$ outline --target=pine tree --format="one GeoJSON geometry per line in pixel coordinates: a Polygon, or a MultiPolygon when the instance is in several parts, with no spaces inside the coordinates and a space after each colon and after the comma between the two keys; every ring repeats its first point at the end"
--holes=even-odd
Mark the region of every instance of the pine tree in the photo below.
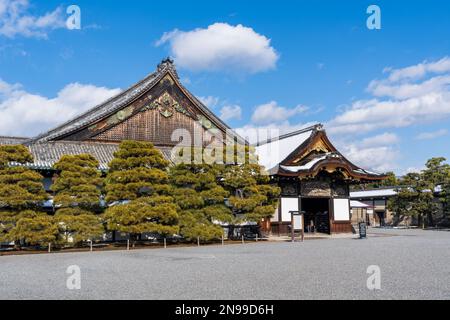
{"type": "Polygon", "coordinates": [[[20,212],[17,222],[11,232],[12,239],[20,240],[29,245],[45,245],[56,242],[58,233],[58,226],[52,216],[50,216],[43,212],[29,210],[20,212]]]}
{"type": "Polygon", "coordinates": [[[22,145],[5,145],[0,147],[0,241],[23,241],[33,244],[45,243],[50,240],[53,241],[55,236],[52,218],[45,213],[38,211],[42,209],[42,203],[47,199],[47,195],[43,187],[42,181],[43,177],[38,173],[26,167],[25,164],[33,162],[33,157],[27,148],[22,145]],[[35,230],[40,230],[34,237],[30,236],[35,230]]]}
{"type": "Polygon", "coordinates": [[[278,197],[280,193],[280,188],[271,183],[269,175],[262,170],[262,167],[256,164],[246,163],[237,165],[230,165],[225,168],[223,179],[224,188],[229,191],[231,195],[228,200],[232,207],[234,212],[240,217],[240,220],[260,223],[261,219],[271,217],[276,209],[278,202],[278,197]]]}
{"type": "Polygon", "coordinates": [[[55,182],[51,188],[55,193],[54,200],[54,204],[57,209],[54,219],[57,221],[61,232],[64,236],[64,242],[69,242],[69,238],[72,238],[72,242],[76,244],[88,240],[92,240],[100,236],[104,233],[101,217],[99,214],[101,212],[100,201],[102,181],[101,174],[98,170],[99,163],[93,156],[86,154],[79,155],[65,155],[54,165],[54,169],[58,172],[55,182]]]}
{"type": "Polygon", "coordinates": [[[120,145],[118,151],[114,153],[114,158],[109,165],[110,169],[106,181],[106,201],[110,206],[104,214],[108,229],[128,233],[135,239],[142,233],[156,233],[164,235],[176,234],[179,230],[177,224],[178,217],[177,207],[173,202],[173,198],[169,196],[170,190],[167,170],[169,163],[163,156],[151,143],[134,141],[123,141],[120,145]]]}
{"type": "Polygon", "coordinates": [[[428,160],[426,164],[426,168],[420,172],[407,173],[400,181],[401,187],[397,188],[398,195],[389,201],[389,209],[395,212],[398,220],[402,220],[402,216],[410,216],[417,219],[419,226],[423,227],[428,226],[434,226],[437,221],[435,221],[442,209],[441,205],[445,214],[446,208],[447,195],[446,190],[450,175],[450,165],[445,163],[445,158],[440,157],[428,160]],[[436,193],[440,188],[442,192],[438,196],[436,193]]]}
{"type": "Polygon", "coordinates": [[[202,164],[184,164],[182,163],[172,167],[170,171],[171,181],[174,187],[173,192],[174,199],[180,208],[180,233],[187,239],[194,240],[198,238],[202,240],[208,240],[216,238],[220,238],[223,234],[223,228],[213,222],[230,222],[233,218],[231,210],[225,204],[225,199],[229,194],[219,183],[222,166],[216,164],[212,165],[202,164]]]}

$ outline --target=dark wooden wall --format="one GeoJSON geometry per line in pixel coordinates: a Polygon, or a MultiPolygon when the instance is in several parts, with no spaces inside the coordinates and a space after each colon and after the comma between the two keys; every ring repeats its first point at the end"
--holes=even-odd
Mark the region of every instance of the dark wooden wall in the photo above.
{"type": "Polygon", "coordinates": [[[190,134],[191,143],[193,143],[195,131],[201,135],[205,131],[195,120],[190,117],[178,112],[173,113],[171,117],[165,117],[157,110],[148,110],[135,114],[130,118],[111,128],[99,134],[92,137],[93,140],[119,141],[126,140],[150,141],[156,145],[174,146],[178,144],[178,141],[172,141],[171,136],[176,129],[186,129],[190,134]]]}

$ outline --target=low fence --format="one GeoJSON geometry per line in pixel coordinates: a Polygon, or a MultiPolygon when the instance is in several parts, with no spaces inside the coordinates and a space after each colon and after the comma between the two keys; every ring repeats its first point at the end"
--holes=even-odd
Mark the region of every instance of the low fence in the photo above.
{"type": "Polygon", "coordinates": [[[104,239],[93,241],[86,241],[73,246],[65,245],[52,244],[37,246],[29,246],[17,244],[0,244],[0,255],[15,253],[34,253],[57,252],[66,252],[114,250],[128,250],[150,248],[184,247],[188,247],[206,245],[221,245],[263,241],[268,239],[259,235],[259,231],[251,234],[252,228],[232,228],[230,237],[228,232],[227,237],[223,236],[222,238],[208,240],[204,240],[200,238],[194,239],[187,239],[180,237],[167,237],[157,236],[133,240],[128,238],[114,236],[104,239]]]}

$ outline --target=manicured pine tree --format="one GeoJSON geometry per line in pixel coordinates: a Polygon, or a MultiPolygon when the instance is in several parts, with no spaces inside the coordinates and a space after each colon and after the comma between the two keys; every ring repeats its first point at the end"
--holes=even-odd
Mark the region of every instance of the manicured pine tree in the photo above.
{"type": "Polygon", "coordinates": [[[441,157],[429,159],[426,164],[426,168],[420,172],[414,172],[406,174],[400,181],[401,187],[397,189],[398,194],[397,197],[390,199],[388,205],[389,209],[395,212],[398,220],[401,220],[405,216],[410,216],[417,219],[419,224],[422,228],[435,225],[435,219],[442,210],[439,201],[443,204],[444,213],[446,213],[446,202],[448,183],[450,175],[450,165],[445,163],[446,159],[441,157]],[[443,192],[437,199],[435,192],[439,186],[443,192]]]}
{"type": "Polygon", "coordinates": [[[236,163],[232,165],[226,165],[223,174],[222,184],[226,190],[230,192],[229,203],[232,207],[234,213],[238,215],[239,220],[259,223],[263,218],[267,218],[272,216],[278,204],[278,197],[281,191],[279,187],[271,183],[269,176],[262,166],[256,164],[256,157],[253,150],[249,147],[245,147],[245,158],[236,151],[236,163]],[[241,164],[238,160],[238,157],[245,159],[241,164]]]}
{"type": "Polygon", "coordinates": [[[54,205],[57,210],[54,218],[57,222],[63,237],[62,241],[66,243],[71,242],[77,244],[83,241],[95,239],[103,235],[105,231],[102,222],[100,201],[102,182],[101,174],[98,169],[99,163],[93,156],[86,154],[79,155],[65,155],[54,165],[54,169],[58,172],[54,183],[50,189],[55,192],[54,201],[54,205]]]}
{"type": "Polygon", "coordinates": [[[15,241],[17,245],[20,242],[27,244],[46,244],[55,240],[57,233],[52,217],[41,211],[43,202],[48,198],[43,186],[42,181],[43,177],[37,172],[25,167],[25,164],[33,162],[33,157],[27,148],[22,145],[5,145],[0,147],[0,241],[15,241]]]}
{"type": "Polygon", "coordinates": [[[16,223],[14,228],[11,231],[11,235],[13,239],[20,240],[29,245],[45,245],[57,242],[58,231],[58,227],[53,218],[45,213],[31,210],[26,210],[19,213],[19,218],[16,223]]]}
{"type": "Polygon", "coordinates": [[[177,225],[178,218],[177,207],[170,195],[169,177],[167,171],[169,163],[157,149],[150,142],[124,141],[120,145],[118,151],[114,153],[114,158],[109,165],[110,169],[106,179],[106,201],[110,206],[105,213],[105,219],[108,229],[121,232],[129,233],[133,239],[137,239],[140,233],[157,233],[165,236],[178,233],[179,229],[177,225]]]}
{"type": "Polygon", "coordinates": [[[216,238],[220,238],[223,234],[223,230],[221,226],[213,223],[218,221],[225,222],[229,222],[233,220],[232,212],[225,204],[225,199],[230,194],[219,183],[221,177],[222,165],[216,165],[182,163],[171,167],[170,176],[173,187],[173,196],[180,209],[180,231],[181,235],[190,240],[195,240],[198,238],[202,240],[208,240],[216,238]]]}

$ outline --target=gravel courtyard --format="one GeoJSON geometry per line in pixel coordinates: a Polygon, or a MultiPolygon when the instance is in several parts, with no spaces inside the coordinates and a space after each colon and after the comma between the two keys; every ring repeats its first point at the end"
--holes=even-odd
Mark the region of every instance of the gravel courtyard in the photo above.
{"type": "Polygon", "coordinates": [[[66,253],[0,257],[0,299],[450,299],[450,232],[413,230],[369,230],[368,239],[362,240],[349,238],[309,240],[302,243],[276,242],[262,242],[237,245],[158,249],[85,253],[66,253]],[[81,272],[81,290],[69,290],[65,284],[69,275],[65,272],[70,265],[79,265],[81,272]],[[366,272],[369,265],[378,265],[381,271],[381,290],[367,290],[366,281],[369,276],[366,272]]]}

